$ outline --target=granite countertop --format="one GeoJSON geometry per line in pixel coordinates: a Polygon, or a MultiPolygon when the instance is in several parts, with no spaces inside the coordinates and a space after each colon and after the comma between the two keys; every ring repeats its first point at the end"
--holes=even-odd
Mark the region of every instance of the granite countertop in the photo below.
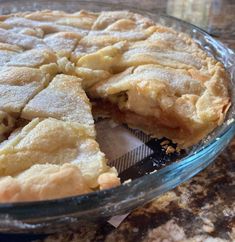
{"type": "MultiPolygon", "coordinates": [[[[38,241],[74,242],[81,241],[105,241],[109,242],[116,241],[160,241],[168,242],[183,241],[235,241],[235,138],[223,153],[217,158],[215,162],[193,178],[175,189],[157,198],[144,206],[138,208],[130,213],[117,228],[114,227],[108,223],[94,225],[93,229],[68,231],[67,233],[51,235],[38,241]]],[[[200,0],[196,1],[188,0],[152,0],[141,1],[137,0],[123,1],[113,0],[109,2],[119,3],[123,2],[128,5],[141,7],[160,12],[166,13],[185,20],[199,26],[226,44],[231,48],[235,49],[235,1],[231,0],[200,0]]]]}
{"type": "MultiPolygon", "coordinates": [[[[223,153],[218,157],[216,161],[202,172],[187,182],[142,207],[137,208],[124,219],[117,229],[108,224],[96,225],[92,230],[84,231],[71,231],[65,234],[52,235],[45,239],[46,242],[53,241],[105,241],[109,242],[114,241],[156,241],[172,242],[179,241],[235,241],[235,138],[223,153]]],[[[203,0],[193,1],[189,0],[185,1],[181,0],[155,1],[147,0],[140,2],[136,0],[132,0],[124,3],[133,6],[138,5],[139,7],[148,8],[152,11],[159,11],[183,19],[196,25],[204,29],[213,36],[219,39],[233,49],[235,49],[235,1],[229,0],[203,0]]],[[[111,1],[116,3],[120,3],[125,1],[111,1]]]]}

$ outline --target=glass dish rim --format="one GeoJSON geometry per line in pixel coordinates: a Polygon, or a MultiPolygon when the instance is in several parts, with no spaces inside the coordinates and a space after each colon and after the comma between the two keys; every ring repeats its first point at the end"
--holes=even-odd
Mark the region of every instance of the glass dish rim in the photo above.
{"type": "MultiPolygon", "coordinates": [[[[120,186],[105,190],[101,191],[96,191],[86,194],[82,195],[78,195],[62,198],[48,200],[38,201],[21,202],[11,203],[0,203],[0,211],[4,210],[4,214],[7,214],[7,209],[12,207],[22,209],[25,211],[34,207],[36,208],[45,205],[48,207],[52,205],[55,206],[60,204],[64,204],[68,205],[71,203],[77,202],[75,203],[85,202],[92,199],[96,197],[102,199],[106,197],[111,195],[111,194],[120,192],[136,184],[140,181],[144,179],[156,178],[161,171],[161,174],[168,170],[173,169],[177,166],[178,167],[182,166],[187,161],[189,157],[194,157],[194,154],[186,157],[175,163],[173,163],[164,167],[159,171],[151,174],[147,174],[130,182],[121,184],[120,186]]],[[[182,24],[197,30],[198,31],[209,38],[213,41],[227,49],[230,53],[235,55],[234,51],[227,47],[221,42],[213,38],[208,32],[193,24],[191,24],[185,21],[169,15],[160,13],[155,13],[148,10],[143,9],[137,9],[128,5],[122,4],[127,9],[131,9],[131,11],[141,12],[145,13],[149,13],[160,16],[164,18],[169,18],[182,24]]],[[[235,133],[235,122],[227,125],[220,136],[214,138],[203,147],[200,148],[197,152],[198,155],[204,150],[218,142],[217,138],[226,134],[230,132],[235,133]]],[[[98,3],[100,4],[104,4],[104,2],[93,1],[94,4],[98,3]]],[[[110,6],[117,4],[110,3],[110,6]]],[[[235,118],[235,114],[233,114],[232,118],[235,118]]],[[[88,211],[88,207],[85,211],[84,212],[88,211]]],[[[78,1],[81,2],[86,2],[84,1],[78,1]]]]}

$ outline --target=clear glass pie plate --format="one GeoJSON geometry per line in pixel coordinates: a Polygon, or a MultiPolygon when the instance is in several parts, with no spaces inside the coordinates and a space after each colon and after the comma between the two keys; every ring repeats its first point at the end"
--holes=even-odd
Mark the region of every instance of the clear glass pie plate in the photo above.
{"type": "Polygon", "coordinates": [[[230,109],[225,122],[201,142],[187,151],[180,159],[165,166],[156,172],[144,175],[120,186],[112,189],[95,192],[85,195],[47,201],[6,204],[0,204],[0,232],[46,233],[65,230],[69,227],[84,226],[88,226],[94,222],[100,221],[104,221],[115,215],[126,213],[160,195],[187,180],[208,166],[222,151],[231,140],[235,133],[235,58],[234,52],[226,47],[220,42],[214,39],[204,31],[197,27],[172,17],[148,12],[143,10],[127,7],[119,4],[115,5],[109,3],[109,1],[96,2],[84,1],[46,1],[42,0],[37,2],[29,0],[21,1],[6,1],[0,1],[0,13],[5,14],[10,12],[40,10],[47,9],[62,10],[70,12],[74,12],[82,9],[94,11],[109,10],[121,10],[128,9],[134,12],[138,12],[153,19],[155,21],[163,25],[171,27],[177,30],[188,34],[208,53],[223,63],[231,77],[230,89],[232,100],[232,105],[230,109]]]}

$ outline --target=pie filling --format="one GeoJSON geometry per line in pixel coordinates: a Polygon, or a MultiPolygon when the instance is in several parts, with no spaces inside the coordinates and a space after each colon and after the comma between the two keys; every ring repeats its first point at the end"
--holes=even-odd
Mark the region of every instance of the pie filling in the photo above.
{"type": "Polygon", "coordinates": [[[166,137],[177,143],[180,147],[185,148],[197,143],[222,122],[230,105],[228,90],[228,77],[222,64],[210,57],[188,36],[163,26],[156,24],[151,20],[140,15],[126,11],[105,11],[98,13],[82,11],[73,14],[57,11],[44,10],[46,11],[19,13],[0,16],[0,190],[0,202],[14,202],[53,199],[87,193],[95,190],[111,188],[120,184],[116,168],[107,166],[107,161],[96,140],[96,134],[92,113],[96,116],[108,116],[117,121],[142,130],[155,137],[166,137]],[[90,99],[94,105],[91,110],[90,99]]]}
{"type": "Polygon", "coordinates": [[[134,69],[129,69],[119,74],[114,75],[110,78],[98,83],[89,89],[88,93],[91,99],[93,98],[98,101],[100,108],[102,114],[102,108],[105,112],[110,109],[111,116],[116,118],[122,113],[121,121],[133,127],[141,129],[151,135],[159,138],[166,137],[177,143],[182,148],[186,148],[197,143],[210,132],[221,123],[230,104],[226,89],[223,90],[224,84],[221,80],[214,80],[217,74],[213,76],[205,82],[201,81],[200,78],[192,78],[191,73],[187,71],[175,70],[150,64],[141,66],[134,69]],[[221,86],[221,90],[218,92],[210,87],[213,85],[221,86]],[[212,108],[210,103],[215,104],[212,108]]]}
{"type": "MultiPolygon", "coordinates": [[[[173,125],[169,124],[168,126],[163,120],[164,116],[160,119],[150,115],[142,115],[132,111],[123,108],[112,102],[108,101],[98,100],[93,100],[94,104],[93,111],[94,115],[98,117],[106,117],[104,118],[110,117],[114,120],[119,123],[126,123],[129,127],[141,130],[147,134],[153,137],[158,138],[166,137],[170,139],[174,142],[178,144],[179,147],[183,148],[191,146],[196,143],[203,138],[204,138],[205,134],[211,132],[216,125],[211,127],[200,125],[196,131],[196,129],[192,131],[186,127],[177,125],[174,126],[175,122],[173,120],[173,125]]],[[[170,117],[167,115],[166,119],[170,117]]]]}

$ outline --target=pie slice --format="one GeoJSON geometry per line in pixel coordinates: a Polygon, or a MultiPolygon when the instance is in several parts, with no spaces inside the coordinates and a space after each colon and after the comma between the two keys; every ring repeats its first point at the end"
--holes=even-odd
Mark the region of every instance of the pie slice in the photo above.
{"type": "Polygon", "coordinates": [[[94,139],[95,134],[93,129],[88,125],[79,125],[75,123],[60,121],[52,118],[41,120],[37,118],[32,121],[27,125],[17,134],[4,143],[0,148],[0,176],[9,176],[16,175],[36,164],[48,164],[46,163],[61,165],[61,164],[70,163],[78,166],[87,184],[90,188],[96,188],[99,184],[98,178],[102,173],[110,172],[117,175],[116,170],[107,166],[105,156],[99,149],[99,145],[94,139]]]}
{"type": "Polygon", "coordinates": [[[158,137],[166,136],[176,142],[183,147],[187,147],[196,143],[222,122],[230,103],[227,88],[227,77],[223,76],[224,70],[220,65],[216,66],[213,76],[202,77],[200,74],[196,75],[197,71],[193,70],[175,69],[156,65],[143,65],[136,68],[132,67],[120,74],[117,74],[106,80],[97,84],[88,90],[89,96],[94,99],[98,99],[98,110],[107,113],[107,109],[115,119],[141,129],[148,133],[158,137]],[[102,100],[103,104],[99,102],[102,100]]]}
{"type": "Polygon", "coordinates": [[[0,70],[0,110],[4,111],[10,114],[17,116],[19,115],[22,109],[26,104],[33,96],[44,88],[52,78],[52,77],[57,70],[56,66],[52,64],[40,67],[42,69],[37,69],[26,67],[5,67],[0,70]]]}
{"type": "Polygon", "coordinates": [[[47,88],[43,90],[32,99],[25,107],[22,112],[21,117],[25,119],[31,120],[36,117],[43,118],[52,117],[61,120],[75,122],[79,124],[84,124],[91,125],[93,128],[94,123],[93,118],[91,112],[91,106],[87,97],[84,91],[81,86],[81,79],[74,76],[60,74],[55,77],[51,82],[47,88]]]}

